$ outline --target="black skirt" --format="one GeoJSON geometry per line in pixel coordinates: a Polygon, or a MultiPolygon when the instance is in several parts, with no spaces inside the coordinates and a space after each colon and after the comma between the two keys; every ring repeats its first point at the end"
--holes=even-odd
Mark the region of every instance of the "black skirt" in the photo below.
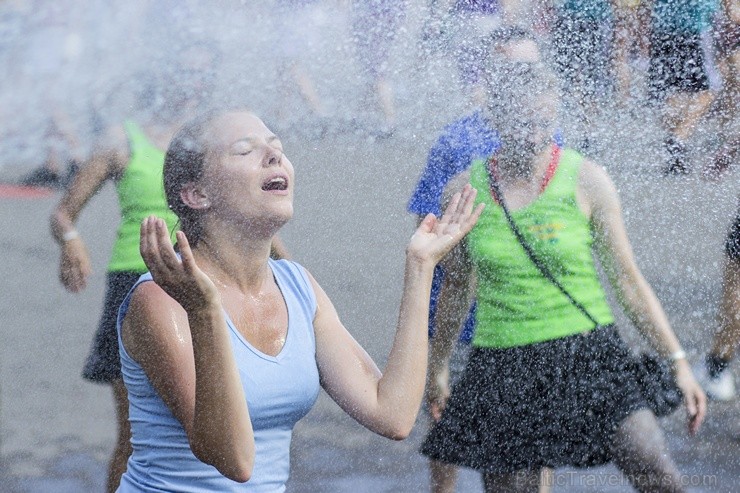
{"type": "Polygon", "coordinates": [[[709,89],[709,80],[704,65],[704,52],[701,45],[701,38],[699,34],[661,31],[653,31],[651,38],[651,57],[648,71],[649,87],[650,93],[653,98],[659,99],[676,91],[681,92],[694,93],[709,89]]]}
{"type": "Polygon", "coordinates": [[[587,467],[610,462],[612,435],[621,421],[636,410],[648,407],[628,366],[632,354],[613,326],[607,326],[586,335],[578,335],[531,345],[502,349],[473,348],[463,377],[453,388],[441,420],[433,426],[422,445],[421,452],[432,459],[495,474],[511,473],[519,470],[566,466],[587,467]]]}
{"type": "Polygon", "coordinates": [[[102,313],[82,374],[83,378],[97,383],[111,383],[122,378],[117,329],[117,320],[119,307],[132,287],[142,274],[124,271],[122,272],[108,272],[106,280],[106,290],[102,313]]]}

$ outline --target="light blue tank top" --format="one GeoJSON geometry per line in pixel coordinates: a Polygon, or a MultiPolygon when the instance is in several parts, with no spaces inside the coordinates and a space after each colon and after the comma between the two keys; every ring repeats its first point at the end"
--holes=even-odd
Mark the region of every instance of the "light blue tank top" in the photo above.
{"type": "Polygon", "coordinates": [[[315,340],[313,326],[316,304],[315,294],[303,268],[293,262],[269,260],[269,264],[287,305],[288,327],[286,341],[280,353],[273,357],[260,352],[244,339],[226,315],[232,346],[246,397],[254,431],[256,455],[251,479],[245,483],[234,482],[223,476],[215,468],[200,461],[193,455],[184,429],[157,393],[141,366],[127,354],[121,338],[121,323],[126,313],[132,292],[141,283],[153,280],[149,273],[142,276],[122,304],[118,316],[118,338],[123,378],[128,392],[133,451],[118,491],[123,493],[132,492],[283,492],[289,476],[289,452],[293,426],[313,407],[319,391],[319,378],[315,355],[315,340]]]}

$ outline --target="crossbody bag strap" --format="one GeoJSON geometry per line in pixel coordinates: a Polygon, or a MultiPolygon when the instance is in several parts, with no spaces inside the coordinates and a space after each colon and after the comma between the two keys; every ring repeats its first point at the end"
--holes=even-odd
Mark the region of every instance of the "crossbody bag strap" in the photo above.
{"type": "Polygon", "coordinates": [[[527,256],[545,278],[558,288],[577,309],[593,323],[595,327],[599,326],[598,321],[589,313],[587,309],[572,296],[553,275],[543,262],[539,259],[524,238],[520,230],[514,221],[508,208],[504,200],[492,166],[493,162],[492,156],[486,163],[486,167],[490,189],[494,199],[502,208],[510,229],[524,250],[527,256]]]}

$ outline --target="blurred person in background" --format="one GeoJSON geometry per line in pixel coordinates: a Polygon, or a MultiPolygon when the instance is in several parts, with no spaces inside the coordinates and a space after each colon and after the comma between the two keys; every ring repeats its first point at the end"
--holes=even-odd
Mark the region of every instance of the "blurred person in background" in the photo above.
{"type": "Polygon", "coordinates": [[[720,147],[715,153],[711,162],[704,170],[705,176],[709,178],[718,178],[724,173],[728,171],[732,163],[737,161],[740,154],[740,134],[733,122],[737,115],[738,101],[740,94],[740,2],[731,0],[722,0],[722,8],[716,17],[713,32],[714,45],[717,64],[722,78],[722,86],[716,100],[719,129],[718,136],[720,147]]]}
{"type": "Polygon", "coordinates": [[[594,133],[594,123],[603,115],[604,105],[613,88],[612,38],[613,34],[613,9],[610,0],[555,0],[554,23],[551,27],[552,56],[556,73],[561,77],[563,101],[575,120],[578,136],[575,145],[581,152],[589,153],[598,150],[601,143],[599,138],[594,133]]]}
{"type": "Polygon", "coordinates": [[[716,400],[725,401],[732,400],[736,395],[736,387],[730,366],[740,344],[740,198],[736,215],[727,235],[725,243],[725,257],[723,266],[722,289],[717,320],[719,329],[713,338],[711,349],[705,357],[695,368],[696,375],[709,397],[716,400]]]}
{"type": "MultiPolygon", "coordinates": [[[[696,367],[696,373],[709,397],[718,400],[732,400],[736,395],[736,387],[730,366],[740,344],[740,197],[736,214],[725,241],[725,255],[722,278],[722,289],[717,320],[719,328],[713,338],[711,347],[708,353],[696,367]]],[[[740,72],[740,3],[735,0],[723,0],[722,9],[715,26],[715,40],[719,67],[723,77],[723,86],[718,97],[720,147],[704,172],[708,178],[716,180],[729,173],[731,167],[737,163],[740,146],[740,140],[734,120],[737,116],[738,98],[740,94],[740,80],[737,76],[740,72]]]]}
{"type": "Polygon", "coordinates": [[[486,40],[493,31],[501,27],[512,26],[529,30],[541,21],[541,16],[546,12],[544,0],[430,0],[428,4],[428,15],[422,30],[422,43],[440,46],[454,58],[461,84],[468,95],[470,107],[479,107],[485,104],[486,97],[483,77],[486,55],[485,50],[486,40]]]}
{"type": "Polygon", "coordinates": [[[356,57],[361,66],[366,88],[366,95],[363,100],[363,110],[374,102],[381,112],[382,121],[372,133],[379,137],[387,137],[393,134],[396,126],[396,111],[392,87],[389,77],[388,58],[400,26],[405,18],[405,12],[408,5],[407,0],[354,0],[352,4],[352,37],[355,45],[356,57]]]}
{"type": "Polygon", "coordinates": [[[666,175],[687,174],[691,169],[687,146],[701,119],[708,111],[714,98],[705,67],[705,57],[701,42],[703,33],[709,29],[718,4],[717,0],[651,0],[651,23],[649,85],[651,95],[661,106],[663,127],[666,134],[663,144],[669,160],[662,170],[666,175]]]}
{"type": "Polygon", "coordinates": [[[648,2],[644,0],[617,0],[613,2],[614,20],[613,54],[616,88],[622,104],[627,104],[633,95],[633,73],[636,69],[642,72],[646,72],[649,64],[649,24],[650,14],[648,2]]]}
{"type": "MultiPolygon", "coordinates": [[[[440,214],[443,193],[450,179],[469,168],[473,161],[493,155],[499,146],[499,138],[487,110],[484,106],[446,126],[430,150],[426,164],[407,206],[408,212],[416,215],[419,222],[429,213],[440,214]]],[[[497,59],[525,62],[536,62],[540,60],[540,51],[532,32],[521,27],[509,26],[493,30],[490,35],[482,40],[481,53],[487,53],[488,61],[497,59]]],[[[464,369],[473,335],[475,322],[475,303],[473,302],[452,354],[450,364],[450,382],[454,385],[464,369]]],[[[457,466],[439,461],[429,460],[431,491],[435,493],[450,493],[455,491],[457,476],[457,466]]],[[[435,270],[431,294],[429,332],[430,339],[434,337],[436,308],[444,278],[444,270],[439,264],[435,270]]],[[[428,410],[433,422],[439,421],[442,409],[431,406],[428,410]]],[[[548,478],[552,470],[545,469],[542,474],[548,478]]],[[[557,131],[555,137],[557,143],[563,141],[557,131]]],[[[549,491],[549,487],[543,486],[543,492],[549,491]]],[[[543,478],[543,485],[548,481],[543,478]]]]}
{"type": "Polygon", "coordinates": [[[320,96],[313,78],[305,66],[305,60],[312,50],[321,42],[322,26],[327,21],[321,0],[273,0],[274,42],[271,46],[275,49],[274,56],[275,62],[278,66],[277,73],[277,82],[278,98],[275,118],[277,124],[283,127],[289,127],[298,123],[289,119],[297,113],[293,109],[290,100],[294,88],[296,88],[310,115],[309,125],[313,127],[312,135],[321,136],[328,130],[328,114],[323,100],[320,96]]]}
{"type": "MultiPolygon", "coordinates": [[[[83,378],[112,386],[117,428],[117,438],[108,469],[107,491],[112,492],[117,488],[131,451],[128,401],[121,374],[116,331],[116,319],[120,303],[139,277],[147,270],[139,252],[139,227],[144,218],[153,214],[165,219],[170,228],[175,229],[177,220],[166,204],[162,182],[164,151],[178,127],[200,107],[210,91],[218,55],[210,50],[210,45],[194,43],[173,51],[177,54],[164,65],[165,73],[134,76],[130,82],[135,87],[134,118],[106,129],[94,144],[92,154],[73,179],[50,218],[52,235],[60,247],[59,277],[65,288],[74,294],[86,288],[92,267],[85,243],[75,226],[78,217],[90,200],[106,182],[111,181],[116,185],[121,218],[107,271],[106,290],[103,311],[83,372],[83,378]]],[[[126,95],[114,94],[114,98],[126,95]]]]}
{"type": "Polygon", "coordinates": [[[542,486],[542,468],[567,466],[586,467],[613,462],[640,492],[683,492],[680,474],[668,453],[662,431],[631,366],[636,358],[619,334],[592,256],[598,254],[610,282],[631,321],[672,368],[671,373],[685,400],[688,433],[697,433],[706,412],[705,397],[659,302],[637,267],[624,226],[617,190],[604,170],[572,149],[558,147],[551,138],[558,124],[558,81],[540,64],[509,62],[500,64],[486,76],[491,87],[489,111],[500,140],[499,149],[487,159],[480,159],[450,181],[444,197],[468,184],[490,193],[480,193],[475,201],[487,204],[478,222],[464,241],[443,260],[445,275],[437,307],[427,383],[427,403],[443,411],[422,444],[422,453],[434,460],[482,471],[486,492],[512,491],[535,492],[542,486]],[[469,307],[470,296],[474,291],[477,299],[476,324],[473,346],[463,375],[450,391],[448,379],[450,352],[469,307]],[[521,236],[515,235],[510,220],[517,225],[521,236]],[[503,203],[507,204],[510,216],[504,214],[503,203]]]}
{"type": "Polygon", "coordinates": [[[86,50],[80,9],[64,2],[49,3],[38,1],[30,2],[34,14],[23,16],[24,36],[18,39],[19,44],[15,52],[10,54],[9,73],[15,84],[12,90],[16,100],[24,105],[23,113],[19,117],[22,126],[25,122],[26,128],[21,130],[25,139],[39,140],[41,152],[35,156],[42,164],[19,179],[21,185],[61,188],[66,184],[84,155],[81,139],[86,122],[77,113],[71,101],[70,93],[74,94],[74,79],[80,76],[81,64],[86,50]],[[38,135],[33,134],[41,129],[38,135]]]}

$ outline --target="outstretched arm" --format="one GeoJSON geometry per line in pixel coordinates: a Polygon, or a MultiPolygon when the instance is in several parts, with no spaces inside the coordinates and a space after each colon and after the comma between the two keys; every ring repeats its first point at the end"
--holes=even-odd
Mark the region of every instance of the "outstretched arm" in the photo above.
{"type": "Polygon", "coordinates": [[[423,394],[427,361],[427,330],[429,297],[434,266],[472,229],[483,207],[472,209],[476,191],[468,185],[461,194],[457,194],[440,220],[431,214],[426,217],[412,237],[407,250],[404,286],[397,329],[385,371],[381,373],[371,358],[345,329],[328,297],[316,282],[312,280],[317,297],[317,311],[314,323],[317,347],[317,359],[323,388],[346,412],[367,428],[388,438],[401,439],[407,437],[413,427],[423,394]]]}
{"type": "Polygon", "coordinates": [[[582,168],[579,185],[579,191],[591,209],[591,216],[596,236],[597,251],[607,274],[620,302],[629,318],[661,356],[668,358],[674,357],[673,366],[674,376],[683,393],[689,416],[689,429],[692,433],[698,430],[706,411],[706,397],[694,378],[680,344],[671,327],[661,305],[653,291],[642,275],[636,263],[623,220],[618,193],[607,173],[600,167],[587,161],[582,168]]]}

